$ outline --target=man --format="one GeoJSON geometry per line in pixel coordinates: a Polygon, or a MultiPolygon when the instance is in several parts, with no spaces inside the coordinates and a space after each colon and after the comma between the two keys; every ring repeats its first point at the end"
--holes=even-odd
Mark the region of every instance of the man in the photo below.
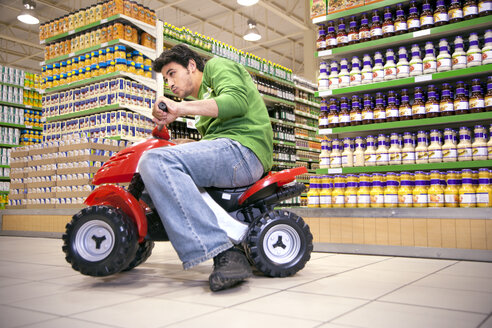
{"type": "Polygon", "coordinates": [[[162,73],[173,93],[182,98],[192,96],[199,100],[175,102],[165,97],[158,98],[153,110],[154,122],[159,125],[166,125],[174,121],[177,117],[193,115],[199,116],[196,127],[202,136],[202,141],[150,150],[143,156],[139,165],[140,174],[161,218],[170,240],[183,263],[185,270],[211,258],[214,258],[214,269],[209,278],[211,291],[216,291],[231,287],[251,276],[252,271],[245,255],[234,247],[224,230],[219,227],[216,216],[201,197],[198,187],[234,188],[249,185],[261,178],[272,167],[273,135],[266,107],[249,74],[242,66],[226,59],[216,57],[211,59],[204,65],[202,59],[185,45],[178,45],[162,53],[154,63],[154,71],[162,73]],[[167,113],[157,107],[163,101],[167,106],[167,113]]]}

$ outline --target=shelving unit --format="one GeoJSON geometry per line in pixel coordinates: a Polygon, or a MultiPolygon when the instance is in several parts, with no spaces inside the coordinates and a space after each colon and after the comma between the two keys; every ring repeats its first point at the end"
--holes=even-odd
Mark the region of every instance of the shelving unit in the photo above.
{"type": "Polygon", "coordinates": [[[344,17],[360,14],[365,12],[369,12],[375,9],[380,9],[389,6],[395,5],[399,3],[404,3],[410,1],[392,0],[386,0],[378,2],[371,4],[362,6],[347,10],[344,10],[339,12],[318,17],[312,20],[313,24],[318,24],[326,22],[332,20],[344,17]]]}

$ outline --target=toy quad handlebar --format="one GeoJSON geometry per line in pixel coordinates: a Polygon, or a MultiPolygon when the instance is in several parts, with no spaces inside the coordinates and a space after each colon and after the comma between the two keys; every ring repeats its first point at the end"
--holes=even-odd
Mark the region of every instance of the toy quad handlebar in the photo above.
{"type": "MultiPolygon", "coordinates": [[[[170,138],[169,132],[166,126],[162,125],[164,126],[157,126],[153,129],[152,134],[155,138],[166,140],[169,140],[170,138]]],[[[160,102],[157,107],[165,112],[167,112],[167,106],[164,102],[160,102]]]]}

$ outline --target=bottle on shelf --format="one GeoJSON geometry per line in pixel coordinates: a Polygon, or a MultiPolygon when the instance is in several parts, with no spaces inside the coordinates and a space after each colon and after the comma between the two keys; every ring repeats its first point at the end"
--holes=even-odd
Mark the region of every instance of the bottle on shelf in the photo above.
{"type": "Polygon", "coordinates": [[[427,207],[429,202],[428,197],[428,189],[426,185],[426,181],[425,174],[423,171],[416,171],[415,174],[415,186],[413,189],[413,207],[427,207]]]}
{"type": "Polygon", "coordinates": [[[380,52],[376,52],[374,56],[374,65],[372,70],[373,74],[373,82],[380,82],[384,80],[384,74],[383,57],[381,53],[380,52]]]}
{"type": "Polygon", "coordinates": [[[463,20],[463,10],[461,4],[461,0],[451,0],[451,3],[448,9],[449,22],[451,23],[455,23],[463,20]]]}
{"type": "Polygon", "coordinates": [[[368,174],[360,174],[359,177],[359,188],[357,192],[357,203],[359,208],[369,208],[371,203],[371,198],[370,191],[371,183],[369,178],[370,178],[368,174]]]}
{"type": "Polygon", "coordinates": [[[464,45],[463,38],[460,36],[456,36],[454,42],[454,51],[452,55],[452,68],[453,70],[465,68],[467,67],[467,55],[464,51],[464,45]]]}
{"type": "Polygon", "coordinates": [[[454,109],[456,114],[465,114],[469,113],[469,100],[467,95],[467,91],[465,88],[465,83],[462,81],[458,81],[456,84],[456,93],[454,101],[454,109]]]}
{"type": "Polygon", "coordinates": [[[330,98],[330,103],[328,117],[328,128],[332,128],[340,126],[339,125],[339,117],[337,101],[336,99],[332,98],[331,100],[330,98]]]}
{"type": "Polygon", "coordinates": [[[482,64],[484,65],[492,63],[492,29],[487,29],[484,35],[484,45],[482,49],[482,64]]]}
{"type": "Polygon", "coordinates": [[[319,129],[323,129],[328,128],[328,109],[327,104],[325,99],[322,99],[321,102],[320,106],[319,125],[319,129]]]}
{"type": "Polygon", "coordinates": [[[316,42],[317,52],[326,50],[326,32],[325,25],[323,24],[321,24],[318,29],[318,38],[316,42]]]}
{"type": "Polygon", "coordinates": [[[321,181],[322,179],[322,188],[319,195],[320,204],[320,208],[331,208],[332,206],[332,188],[331,177],[327,175],[323,176],[322,175],[321,181]]]}
{"type": "Polygon", "coordinates": [[[350,86],[354,86],[359,85],[362,83],[362,75],[360,69],[360,62],[359,57],[356,56],[352,57],[352,65],[349,75],[350,86]]]}
{"type": "Polygon", "coordinates": [[[478,66],[482,65],[482,53],[480,48],[479,47],[478,37],[477,33],[470,33],[469,40],[469,46],[468,50],[466,54],[467,58],[467,67],[471,67],[478,66]]]}
{"type": "Polygon", "coordinates": [[[420,17],[420,27],[421,29],[425,29],[432,28],[434,25],[434,17],[432,8],[431,4],[429,0],[424,0],[422,6],[422,11],[420,17]]]}
{"type": "Polygon", "coordinates": [[[392,133],[390,137],[390,148],[388,149],[389,161],[389,165],[398,165],[402,164],[402,150],[400,146],[400,136],[396,133],[392,133]]]}
{"type": "Polygon", "coordinates": [[[334,188],[332,192],[332,207],[335,208],[343,208],[345,205],[345,179],[343,176],[339,175],[335,175],[334,178],[334,188]]]}
{"type": "Polygon", "coordinates": [[[394,25],[395,30],[395,34],[398,35],[402,34],[407,33],[408,30],[407,21],[404,10],[403,11],[403,6],[400,2],[400,4],[397,4],[396,11],[396,17],[394,25]]]}
{"type": "Polygon", "coordinates": [[[487,80],[487,92],[484,98],[484,102],[485,110],[488,111],[492,111],[492,76],[489,76],[487,80]]]}
{"type": "Polygon", "coordinates": [[[341,150],[340,140],[336,139],[335,138],[332,142],[332,149],[330,153],[330,168],[340,168],[341,166],[341,153],[340,148],[341,150]]]}
{"type": "Polygon", "coordinates": [[[459,195],[459,201],[460,207],[469,208],[476,207],[476,190],[473,185],[472,176],[472,170],[468,169],[464,169],[461,173],[461,186],[458,191],[459,195]]]}
{"type": "Polygon", "coordinates": [[[421,87],[415,87],[414,92],[414,101],[412,105],[412,118],[414,119],[418,119],[425,118],[426,112],[423,91],[421,87]]]}
{"type": "Polygon", "coordinates": [[[376,93],[376,101],[374,111],[374,123],[382,123],[386,121],[386,110],[384,106],[384,97],[382,93],[376,93]]]}
{"type": "Polygon", "coordinates": [[[370,124],[374,123],[374,109],[373,111],[371,96],[368,94],[364,94],[364,99],[363,104],[364,106],[362,112],[362,124],[370,124]]]}
{"type": "Polygon", "coordinates": [[[343,146],[343,151],[341,155],[341,166],[344,167],[352,167],[354,166],[353,157],[353,152],[351,148],[352,140],[349,138],[344,138],[343,142],[344,148],[343,146]]]}
{"type": "Polygon", "coordinates": [[[475,0],[465,0],[465,2],[463,8],[463,15],[464,15],[463,19],[465,20],[472,19],[478,17],[478,6],[475,0]]]}
{"type": "Polygon", "coordinates": [[[466,127],[461,127],[459,131],[459,140],[460,140],[457,146],[458,157],[458,161],[468,161],[472,160],[472,152],[471,133],[470,129],[466,127]]]}
{"type": "Polygon", "coordinates": [[[446,172],[446,180],[447,178],[446,184],[447,184],[444,190],[444,201],[445,207],[450,207],[455,208],[459,206],[459,198],[458,187],[457,172],[452,170],[446,172]]]}
{"type": "Polygon", "coordinates": [[[373,82],[373,73],[371,63],[371,58],[368,54],[364,54],[363,57],[363,67],[361,72],[362,74],[362,78],[361,83],[364,84],[368,84],[373,82]]]}
{"type": "Polygon", "coordinates": [[[356,137],[355,140],[355,149],[353,153],[353,162],[354,166],[358,167],[365,166],[365,152],[364,147],[365,149],[364,139],[361,137],[356,137]]]}
{"type": "Polygon", "coordinates": [[[440,182],[440,172],[436,170],[432,170],[430,176],[430,186],[428,190],[428,199],[429,197],[428,207],[444,207],[444,190],[441,185],[440,182]]]}
{"type": "Polygon", "coordinates": [[[447,24],[449,21],[449,17],[448,12],[446,8],[445,1],[443,0],[437,0],[436,7],[436,8],[434,12],[434,25],[437,26],[441,26],[447,24]]]}
{"type": "Polygon", "coordinates": [[[441,143],[441,136],[439,131],[435,129],[432,129],[430,135],[430,143],[427,149],[428,151],[428,162],[431,163],[441,163],[443,160],[443,153],[441,143]]]}
{"type": "Polygon", "coordinates": [[[326,43],[326,49],[332,49],[336,47],[337,47],[338,43],[337,42],[337,34],[335,30],[334,22],[333,21],[329,21],[327,24],[326,43]]]}
{"type": "Polygon", "coordinates": [[[348,62],[346,58],[342,58],[340,62],[340,70],[338,75],[339,81],[339,87],[341,88],[348,87],[350,84],[350,77],[348,69],[348,62]]]}
{"type": "Polygon", "coordinates": [[[490,0],[479,0],[478,6],[479,16],[481,17],[486,16],[492,14],[492,1],[490,0]]]}
{"type": "Polygon", "coordinates": [[[386,121],[389,122],[394,122],[399,120],[399,110],[397,104],[397,97],[395,92],[393,91],[388,91],[388,99],[387,103],[388,103],[385,109],[385,113],[386,121]]]}
{"type": "Polygon", "coordinates": [[[427,100],[425,104],[426,110],[426,116],[427,118],[431,118],[440,116],[440,104],[438,100],[438,91],[435,86],[436,85],[429,85],[428,88],[427,96],[427,100]]]}
{"type": "Polygon", "coordinates": [[[318,87],[320,91],[327,90],[329,89],[329,78],[327,72],[327,67],[326,62],[321,62],[320,67],[320,73],[318,79],[318,87]]]}
{"type": "Polygon", "coordinates": [[[409,14],[407,20],[408,32],[412,32],[416,31],[420,29],[420,17],[419,12],[417,6],[417,2],[414,0],[410,1],[409,14]]]}
{"type": "Polygon", "coordinates": [[[323,139],[321,142],[321,152],[319,156],[319,161],[321,170],[322,169],[329,168],[330,166],[330,155],[329,142],[327,139],[323,139]]]}
{"type": "Polygon", "coordinates": [[[395,33],[395,27],[393,19],[393,16],[390,7],[386,6],[384,9],[383,17],[382,32],[383,37],[389,37],[394,35],[395,33]]]}
{"type": "Polygon", "coordinates": [[[376,146],[374,137],[372,135],[368,135],[366,138],[367,143],[366,144],[366,149],[364,153],[364,165],[367,166],[376,166],[376,146]]]}
{"type": "Polygon", "coordinates": [[[398,53],[398,57],[399,59],[396,66],[396,78],[400,79],[401,78],[405,78],[409,77],[410,73],[410,65],[408,61],[408,57],[406,48],[404,47],[400,47],[398,53]]]}
{"type": "Polygon", "coordinates": [[[486,132],[485,128],[481,125],[476,125],[474,128],[474,141],[472,144],[472,160],[487,160],[488,158],[488,152],[486,136],[486,132]]]}
{"type": "Polygon", "coordinates": [[[352,98],[350,114],[350,125],[353,126],[361,125],[362,123],[362,119],[361,104],[360,99],[358,96],[354,95],[352,98]]]}
{"type": "Polygon", "coordinates": [[[337,36],[337,43],[338,47],[344,46],[348,44],[348,37],[346,31],[346,27],[344,18],[340,18],[339,20],[337,36]]]}
{"type": "Polygon", "coordinates": [[[417,146],[415,147],[416,163],[417,164],[424,164],[429,162],[428,146],[428,142],[427,133],[424,131],[418,131],[417,138],[417,146]]]}
{"type": "Polygon", "coordinates": [[[372,173],[372,186],[370,190],[371,206],[371,208],[380,208],[384,207],[384,199],[383,178],[383,174],[378,173],[374,173],[373,175],[372,173]]]}
{"type": "Polygon", "coordinates": [[[344,196],[345,196],[344,205],[345,208],[356,208],[357,206],[357,187],[358,185],[357,180],[357,176],[353,174],[348,174],[346,177],[347,183],[346,181],[346,186],[344,196]]]}
{"type": "Polygon", "coordinates": [[[434,52],[434,46],[432,42],[428,41],[425,46],[425,55],[423,59],[423,73],[426,74],[431,74],[436,72],[437,70],[437,61],[434,52]]]}
{"type": "Polygon", "coordinates": [[[348,107],[348,98],[344,97],[342,97],[340,102],[340,106],[339,119],[338,118],[339,123],[339,127],[345,127],[350,126],[350,113],[348,107]]]}
{"type": "Polygon", "coordinates": [[[329,89],[338,89],[339,87],[338,65],[339,64],[335,61],[332,61],[330,65],[329,85],[329,89]]]}
{"type": "Polygon", "coordinates": [[[396,69],[396,65],[394,59],[394,53],[392,49],[387,49],[386,52],[386,61],[384,66],[384,80],[391,80],[396,79],[397,74],[396,69]]]}
{"type": "Polygon", "coordinates": [[[385,135],[383,134],[379,134],[376,152],[376,165],[379,166],[383,166],[388,165],[389,161],[389,156],[387,144],[387,139],[385,135]]]}
{"type": "Polygon", "coordinates": [[[489,169],[485,168],[479,168],[479,175],[478,186],[476,189],[476,197],[477,207],[483,208],[484,207],[490,207],[492,204],[492,189],[490,185],[490,174],[489,169]]]}
{"type": "Polygon", "coordinates": [[[375,40],[379,39],[383,37],[383,33],[382,26],[379,15],[378,10],[373,10],[371,19],[372,23],[370,30],[371,40],[375,40]]]}
{"type": "Polygon", "coordinates": [[[403,120],[407,120],[412,119],[412,107],[410,104],[409,100],[408,89],[403,89],[400,91],[401,97],[401,102],[399,108],[399,119],[403,121],[403,120]]]}
{"type": "Polygon", "coordinates": [[[440,72],[447,71],[451,70],[452,66],[452,61],[451,56],[449,53],[449,49],[447,40],[443,38],[444,39],[440,39],[439,46],[439,53],[437,57],[437,71],[440,72]]]}
{"type": "MultiPolygon", "coordinates": [[[[415,76],[422,75],[423,73],[423,62],[420,56],[420,48],[417,44],[413,44],[411,48],[412,57],[409,64],[410,64],[410,76],[415,76]]],[[[465,55],[465,59],[466,61],[466,57],[465,55]]]]}
{"type": "Polygon", "coordinates": [[[398,207],[398,188],[399,184],[398,179],[398,174],[392,172],[388,172],[386,175],[386,184],[384,188],[384,207],[387,208],[394,208],[398,207]]]}
{"type": "Polygon", "coordinates": [[[457,160],[457,147],[455,141],[455,136],[456,134],[454,130],[450,128],[446,128],[444,131],[444,143],[442,147],[441,146],[442,152],[442,161],[445,162],[456,162],[457,160]]]}
{"type": "Polygon", "coordinates": [[[469,101],[470,112],[473,113],[479,113],[485,111],[485,102],[481,86],[480,79],[473,79],[472,82],[472,92],[469,101]]]}
{"type": "Polygon", "coordinates": [[[440,106],[441,116],[447,116],[454,115],[454,102],[452,98],[451,84],[447,83],[443,83],[442,85],[441,98],[439,106],[440,106]]]}
{"type": "Polygon", "coordinates": [[[359,42],[363,42],[370,41],[371,39],[371,31],[369,25],[369,20],[367,14],[368,13],[363,13],[361,17],[361,25],[359,29],[359,42]]]}
{"type": "Polygon", "coordinates": [[[491,160],[492,158],[492,125],[491,123],[489,130],[489,141],[487,143],[488,155],[488,159],[491,160]]]}
{"type": "Polygon", "coordinates": [[[413,189],[412,187],[413,183],[410,172],[401,172],[400,175],[400,184],[398,190],[398,207],[407,208],[412,207],[413,205],[413,189]]]}
{"type": "Polygon", "coordinates": [[[351,16],[350,18],[348,36],[348,43],[349,45],[358,43],[359,41],[359,32],[357,28],[357,21],[355,16],[351,16]]]}
{"type": "Polygon", "coordinates": [[[311,176],[310,179],[310,185],[309,190],[307,193],[308,204],[308,208],[318,208],[320,204],[319,190],[318,183],[318,178],[315,176],[311,176]]]}

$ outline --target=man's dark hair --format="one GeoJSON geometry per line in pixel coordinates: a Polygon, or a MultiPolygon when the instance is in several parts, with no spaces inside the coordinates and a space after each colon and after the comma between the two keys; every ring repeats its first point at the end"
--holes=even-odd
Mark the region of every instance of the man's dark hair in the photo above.
{"type": "Polygon", "coordinates": [[[197,53],[190,49],[187,45],[183,44],[178,44],[170,49],[165,51],[154,61],[153,65],[153,69],[156,73],[160,73],[163,67],[171,62],[175,62],[187,68],[190,59],[192,59],[196,62],[196,66],[199,71],[203,73],[204,65],[203,60],[197,53]]]}

